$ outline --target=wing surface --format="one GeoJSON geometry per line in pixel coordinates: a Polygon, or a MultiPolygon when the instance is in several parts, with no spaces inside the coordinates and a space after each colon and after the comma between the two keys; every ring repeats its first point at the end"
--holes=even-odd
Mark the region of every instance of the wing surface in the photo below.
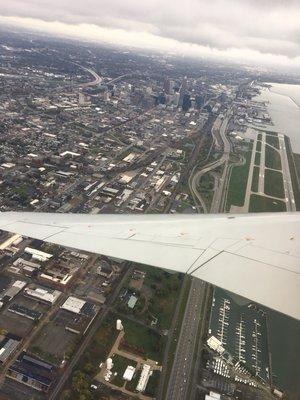
{"type": "Polygon", "coordinates": [[[186,273],[228,290],[300,320],[300,213],[281,213],[230,215],[228,214],[206,215],[97,215],[7,212],[0,214],[0,229],[60,245],[181,272],[186,273]]]}

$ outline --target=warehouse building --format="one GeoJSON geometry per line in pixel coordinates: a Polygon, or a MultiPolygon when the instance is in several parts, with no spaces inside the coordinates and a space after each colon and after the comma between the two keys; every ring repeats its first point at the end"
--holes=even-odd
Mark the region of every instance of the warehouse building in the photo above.
{"type": "Polygon", "coordinates": [[[49,260],[52,256],[51,254],[47,253],[44,252],[33,248],[27,247],[25,249],[25,253],[29,254],[31,255],[33,259],[44,262],[49,260]]]}
{"type": "Polygon", "coordinates": [[[9,306],[8,311],[12,313],[17,314],[21,316],[25,317],[34,321],[39,320],[43,315],[43,313],[38,311],[29,309],[16,303],[13,303],[13,304],[9,306]]]}
{"type": "Polygon", "coordinates": [[[41,268],[41,264],[30,261],[28,261],[20,257],[12,263],[14,264],[9,269],[10,271],[18,274],[22,273],[27,276],[32,276],[41,268]]]}
{"type": "Polygon", "coordinates": [[[7,377],[19,382],[36,390],[47,393],[49,390],[56,376],[56,370],[54,366],[48,363],[42,361],[34,357],[30,356],[23,352],[20,357],[10,367],[7,373],[7,377]]]}
{"type": "Polygon", "coordinates": [[[20,341],[15,338],[13,338],[8,336],[1,342],[0,349],[0,361],[3,365],[6,362],[9,357],[16,349],[20,342],[20,341]]]}
{"type": "Polygon", "coordinates": [[[29,287],[25,288],[24,293],[25,296],[32,298],[38,301],[41,301],[45,303],[53,305],[59,298],[63,292],[56,290],[39,286],[32,285],[29,287]]]}
{"type": "Polygon", "coordinates": [[[25,287],[27,283],[23,281],[17,280],[12,284],[12,285],[1,294],[0,295],[0,307],[1,307],[9,302],[25,287]]]}

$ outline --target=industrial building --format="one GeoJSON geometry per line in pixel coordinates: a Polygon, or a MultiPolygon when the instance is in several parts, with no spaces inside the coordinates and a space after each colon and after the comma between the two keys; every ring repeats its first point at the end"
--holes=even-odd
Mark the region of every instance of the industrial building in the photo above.
{"type": "Polygon", "coordinates": [[[56,370],[54,366],[48,363],[42,361],[34,357],[30,356],[23,352],[20,357],[10,367],[7,373],[7,377],[19,382],[36,390],[47,393],[49,390],[56,376],[56,370]]]}
{"type": "Polygon", "coordinates": [[[67,331],[77,334],[84,334],[87,330],[97,314],[99,307],[89,302],[70,296],[63,304],[60,309],[58,316],[59,320],[62,321],[67,331]]]}
{"type": "Polygon", "coordinates": [[[19,315],[35,321],[40,319],[43,315],[43,313],[38,311],[29,309],[16,303],[13,303],[13,304],[9,306],[8,311],[12,313],[17,314],[19,315]]]}
{"type": "Polygon", "coordinates": [[[25,253],[29,254],[31,255],[33,259],[44,262],[50,260],[48,259],[52,258],[52,255],[36,249],[28,247],[25,248],[25,253]]]}
{"type": "Polygon", "coordinates": [[[63,309],[69,311],[73,313],[78,314],[82,313],[83,310],[85,305],[86,305],[86,301],[80,299],[73,296],[70,296],[63,304],[61,307],[63,309]]]}
{"type": "Polygon", "coordinates": [[[57,264],[53,264],[48,267],[44,272],[39,275],[39,278],[49,284],[62,289],[68,287],[71,283],[75,276],[78,271],[78,267],[64,263],[57,264]]]}
{"type": "Polygon", "coordinates": [[[32,276],[41,268],[41,264],[23,259],[24,258],[19,257],[18,259],[13,262],[13,267],[12,265],[9,269],[11,272],[19,274],[22,273],[27,276],[32,276]]]}
{"type": "Polygon", "coordinates": [[[62,293],[61,291],[56,290],[39,286],[31,285],[31,286],[24,289],[24,295],[33,299],[47,303],[52,305],[58,300],[62,293]]]}
{"type": "Polygon", "coordinates": [[[0,245],[0,250],[4,250],[9,247],[12,246],[16,246],[20,243],[21,243],[23,239],[21,235],[15,234],[14,235],[8,238],[2,243],[0,245]]]}
{"type": "Polygon", "coordinates": [[[17,280],[14,283],[2,293],[0,295],[0,307],[1,307],[9,302],[25,287],[27,283],[23,281],[17,280]]]}
{"type": "Polygon", "coordinates": [[[9,357],[16,349],[20,342],[21,341],[16,339],[18,338],[8,335],[3,339],[0,345],[0,361],[3,365],[6,362],[9,357]]]}

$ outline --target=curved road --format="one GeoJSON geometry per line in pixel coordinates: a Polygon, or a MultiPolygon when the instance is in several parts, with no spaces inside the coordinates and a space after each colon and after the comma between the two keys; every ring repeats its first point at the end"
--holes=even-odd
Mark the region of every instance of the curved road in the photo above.
{"type": "MultiPolygon", "coordinates": [[[[189,186],[194,199],[196,198],[199,202],[205,213],[209,212],[208,211],[206,205],[198,189],[201,179],[205,174],[217,168],[225,163],[226,165],[224,169],[222,177],[220,181],[219,189],[215,193],[212,203],[210,212],[218,212],[220,207],[224,184],[227,172],[227,165],[229,158],[231,148],[230,143],[226,136],[227,128],[231,112],[231,110],[229,110],[220,126],[219,130],[220,136],[223,142],[223,153],[221,158],[209,164],[200,170],[191,175],[189,179],[189,186]]],[[[220,119],[217,119],[216,123],[220,123],[220,119]]],[[[199,212],[199,206],[200,205],[196,206],[199,212]]]]}

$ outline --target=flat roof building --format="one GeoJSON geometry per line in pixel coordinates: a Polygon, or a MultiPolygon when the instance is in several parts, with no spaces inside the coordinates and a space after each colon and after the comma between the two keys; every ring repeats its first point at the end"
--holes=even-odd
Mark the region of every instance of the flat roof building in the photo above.
{"type": "Polygon", "coordinates": [[[127,367],[123,375],[123,379],[127,381],[131,381],[133,377],[135,372],[135,368],[132,366],[127,366],[127,367]]]}
{"type": "Polygon", "coordinates": [[[26,247],[25,250],[26,253],[32,255],[32,259],[33,258],[40,261],[45,262],[43,261],[48,261],[52,256],[52,255],[36,249],[28,247],[26,247]]]}
{"type": "Polygon", "coordinates": [[[131,297],[130,295],[130,297],[127,304],[129,308],[133,309],[134,308],[136,304],[138,299],[137,297],[132,295],[131,297]]]}
{"type": "Polygon", "coordinates": [[[42,361],[36,358],[23,353],[10,367],[6,376],[20,383],[30,387],[38,391],[47,393],[49,390],[56,376],[56,371],[54,366],[48,363],[42,361]]]}
{"type": "Polygon", "coordinates": [[[74,313],[76,314],[80,314],[82,309],[86,303],[85,301],[72,296],[70,296],[63,304],[61,307],[61,308],[74,313]]]}
{"type": "Polygon", "coordinates": [[[139,392],[141,392],[145,391],[147,385],[150,377],[152,374],[151,368],[150,365],[146,364],[144,364],[143,367],[136,389],[139,392]]]}
{"type": "Polygon", "coordinates": [[[25,288],[24,293],[27,296],[43,302],[49,303],[52,305],[58,300],[62,293],[61,291],[50,289],[52,288],[46,288],[37,286],[35,287],[29,287],[25,288]]]}

